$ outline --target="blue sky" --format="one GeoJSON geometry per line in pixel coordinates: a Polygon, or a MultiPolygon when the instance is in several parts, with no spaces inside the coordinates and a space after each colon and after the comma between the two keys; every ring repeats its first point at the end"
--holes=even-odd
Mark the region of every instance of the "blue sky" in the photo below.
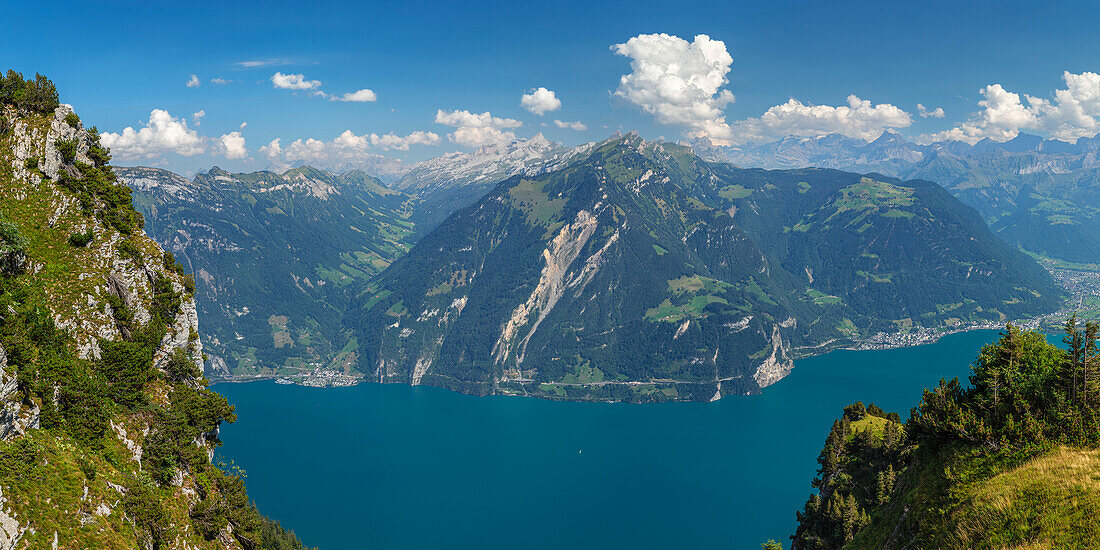
{"type": "MultiPolygon", "coordinates": [[[[539,132],[569,145],[602,138],[616,130],[638,129],[646,138],[678,139],[705,134],[721,142],[764,141],[789,133],[807,136],[834,130],[861,138],[889,127],[916,139],[1007,139],[1019,131],[1069,139],[1095,134],[1100,99],[1092,100],[1090,72],[1100,71],[1100,3],[816,2],[638,2],[592,5],[588,2],[318,2],[50,2],[14,2],[0,22],[0,67],[48,74],[84,120],[113,135],[118,163],[163,165],[186,174],[213,164],[246,171],[296,160],[285,156],[292,141],[314,139],[327,149],[347,130],[342,150],[414,161],[450,151],[539,132]],[[624,90],[619,78],[636,72],[632,61],[663,71],[679,60],[652,54],[654,48],[683,46],[685,56],[695,55],[700,33],[722,42],[733,64],[717,62],[720,85],[713,99],[695,98],[718,116],[687,114],[676,101],[650,97],[658,83],[639,76],[624,90]],[[187,124],[183,145],[152,131],[124,139],[123,128],[143,129],[154,109],[163,110],[164,132],[187,124]],[[522,95],[540,86],[553,92],[561,106],[540,116],[520,106],[522,95]],[[308,90],[279,89],[271,79],[276,72],[322,83],[308,90]],[[618,55],[611,46],[654,32],[668,35],[618,55]],[[336,96],[368,88],[377,100],[361,102],[332,101],[311,92],[336,96]],[[864,113],[814,109],[810,106],[858,108],[847,99],[852,94],[870,102],[864,113]],[[449,117],[453,111],[491,112],[490,119],[449,117]],[[283,156],[260,149],[278,137],[283,156]],[[918,103],[929,113],[942,107],[944,118],[920,117],[918,103]],[[581,122],[586,129],[559,128],[553,121],[581,122]],[[1062,79],[1066,72],[1081,76],[1073,87],[1062,79]],[[735,101],[718,101],[721,90],[729,90],[735,101]],[[452,125],[438,123],[440,109],[452,125]],[[1070,91],[1060,103],[1055,90],[1070,91]],[[192,74],[201,85],[185,86],[192,74]],[[1025,93],[1048,102],[1029,102],[1025,93]],[[247,68],[242,62],[269,62],[247,68]]],[[[692,73],[672,75],[689,83],[692,73]]]]}

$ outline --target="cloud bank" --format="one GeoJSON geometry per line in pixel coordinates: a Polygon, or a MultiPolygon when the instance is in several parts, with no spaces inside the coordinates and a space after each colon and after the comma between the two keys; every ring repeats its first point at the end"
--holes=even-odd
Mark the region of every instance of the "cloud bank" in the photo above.
{"type": "Polygon", "coordinates": [[[259,153],[264,156],[275,166],[288,166],[298,163],[304,163],[322,166],[344,166],[373,165],[377,163],[381,156],[371,150],[390,151],[394,150],[406,151],[413,145],[434,145],[440,142],[440,136],[432,132],[422,131],[415,131],[403,136],[390,133],[381,135],[374,133],[358,135],[350,130],[346,130],[331,141],[324,141],[312,138],[298,139],[285,146],[279,137],[259,148],[259,153]]]}
{"type": "MultiPolygon", "coordinates": [[[[121,160],[153,159],[169,154],[188,156],[209,153],[232,159],[240,159],[248,157],[243,134],[239,130],[213,139],[199,135],[197,131],[188,126],[186,119],[173,117],[168,111],[161,109],[153,109],[145,125],[139,128],[127,127],[120,133],[104,132],[100,134],[101,143],[110,149],[115,157],[121,160]]],[[[197,125],[206,112],[200,111],[193,115],[197,125]]]]}
{"type": "Polygon", "coordinates": [[[776,140],[790,135],[808,137],[834,133],[866,140],[874,140],[887,129],[904,128],[912,124],[912,115],[891,104],[874,104],[855,95],[848,95],[846,106],[812,105],[793,99],[768,109],[762,116],[735,122],[732,127],[732,133],[738,142],[759,142],[776,140]]]}
{"type": "Polygon", "coordinates": [[[999,84],[989,84],[978,91],[983,98],[977,102],[980,109],[963,122],[948,130],[923,137],[923,141],[957,140],[973,144],[985,138],[1002,141],[1014,138],[1022,131],[1031,131],[1047,135],[1056,139],[1073,142],[1080,138],[1093,136],[1100,132],[1100,74],[1089,72],[1075,74],[1065,70],[1062,76],[1067,88],[1054,91],[1053,99],[1046,99],[1025,94],[1022,100],[1020,94],[1008,91],[999,84]]]}

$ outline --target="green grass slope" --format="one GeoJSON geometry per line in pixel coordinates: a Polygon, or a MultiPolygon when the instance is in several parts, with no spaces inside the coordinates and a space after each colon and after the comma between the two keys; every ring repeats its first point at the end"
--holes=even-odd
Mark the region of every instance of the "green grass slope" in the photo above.
{"type": "Polygon", "coordinates": [[[1100,546],[1100,449],[1100,392],[1096,337],[1100,328],[1090,323],[1083,327],[1067,325],[1066,350],[1048,343],[1044,334],[1021,332],[1010,325],[999,342],[981,349],[967,387],[954,380],[927,391],[905,425],[857,404],[846,409],[844,418],[835,423],[819,458],[820,470],[812,485],[817,490],[798,514],[799,525],[791,548],[937,548],[972,549],[1035,548],[1094,548],[1100,546]],[[886,423],[882,429],[867,429],[868,418],[877,426],[886,423]]]}

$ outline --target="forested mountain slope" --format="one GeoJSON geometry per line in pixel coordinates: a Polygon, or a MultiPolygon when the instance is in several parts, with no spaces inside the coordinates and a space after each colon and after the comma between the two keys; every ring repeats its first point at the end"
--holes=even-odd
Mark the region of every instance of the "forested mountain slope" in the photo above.
{"type": "Polygon", "coordinates": [[[136,207],[145,215],[150,235],[175,254],[197,278],[197,301],[214,376],[295,373],[323,366],[341,370],[355,362],[356,344],[342,326],[342,317],[347,305],[347,290],[354,281],[369,279],[411,247],[412,223],[408,221],[410,197],[357,170],[338,175],[305,166],[282,172],[230,173],[215,167],[189,181],[168,171],[148,167],[117,168],[120,178],[132,188],[136,207]]]}
{"type": "Polygon", "coordinates": [[[294,537],[258,514],[245,492],[242,477],[211,465],[221,423],[236,419],[227,400],[207,389],[191,277],[143,231],[143,218],[133,207],[128,187],[118,183],[94,128],[88,130],[68,105],[60,105],[52,82],[40,75],[31,82],[10,71],[0,79],[0,491],[0,548],[302,548],[294,537]]]}
{"type": "Polygon", "coordinates": [[[702,138],[693,144],[695,150],[708,159],[726,161],[742,167],[784,168],[825,167],[860,172],[877,172],[905,179],[924,179],[940,184],[965,203],[977,209],[998,235],[1011,244],[1040,254],[1074,262],[1094,263],[1100,243],[1100,138],[1082,138],[1070,143],[1023,134],[1003,143],[985,139],[973,145],[956,141],[920,145],[888,131],[874,141],[867,141],[835,135],[806,138],[791,137],[769,144],[720,147],[702,138]]]}
{"type": "Polygon", "coordinates": [[[1040,267],[993,236],[975,213],[934,184],[824,170],[781,171],[745,170],[705,162],[681,146],[645,142],[633,134],[600,143],[562,168],[542,174],[509,178],[472,206],[454,214],[373,280],[347,315],[359,337],[361,369],[377,381],[433,384],[478,393],[505,392],[561,398],[635,400],[710,399],[729,394],[754,392],[786,375],[797,355],[853,341],[877,331],[1008,319],[1054,309],[1060,292],[1040,267]]]}

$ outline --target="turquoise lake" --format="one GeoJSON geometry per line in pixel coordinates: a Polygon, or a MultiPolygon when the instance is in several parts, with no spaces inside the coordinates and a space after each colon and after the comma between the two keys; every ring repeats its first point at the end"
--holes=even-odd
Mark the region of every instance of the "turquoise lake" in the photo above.
{"type": "Polygon", "coordinates": [[[923,390],[943,377],[965,377],[980,346],[996,339],[997,331],[978,331],[948,336],[933,345],[882,351],[840,351],[798,361],[790,376],[755,396],[729,397],[717,402],[644,405],[557,402],[515,397],[473,397],[435,388],[369,384],[346,388],[322,389],[261,383],[216,385],[215,389],[236,405],[240,421],[223,427],[221,457],[246,470],[248,490],[261,511],[293,529],[307,545],[324,549],[499,548],[757,548],[771,537],[788,547],[797,511],[804,504],[827,431],[844,406],[858,400],[875,403],[906,418],[923,390]]]}

